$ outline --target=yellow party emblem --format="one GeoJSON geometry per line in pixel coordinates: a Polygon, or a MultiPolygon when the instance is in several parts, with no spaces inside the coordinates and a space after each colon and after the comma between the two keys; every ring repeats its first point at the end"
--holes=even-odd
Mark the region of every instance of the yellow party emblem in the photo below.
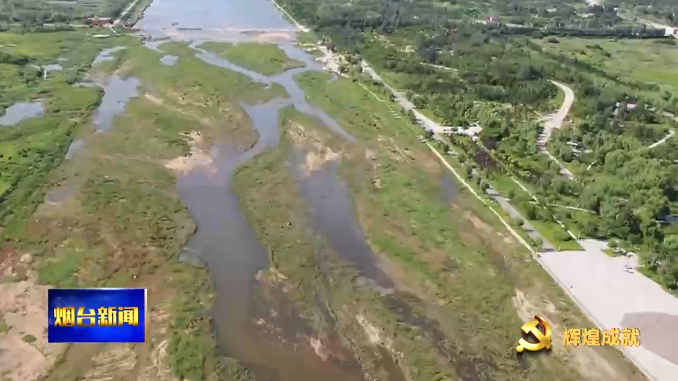
{"type": "Polygon", "coordinates": [[[550,349],[551,345],[551,329],[548,323],[540,316],[536,315],[533,320],[526,322],[521,328],[522,331],[531,341],[522,338],[519,340],[519,344],[516,349],[519,354],[525,350],[535,352],[545,349],[550,349]]]}

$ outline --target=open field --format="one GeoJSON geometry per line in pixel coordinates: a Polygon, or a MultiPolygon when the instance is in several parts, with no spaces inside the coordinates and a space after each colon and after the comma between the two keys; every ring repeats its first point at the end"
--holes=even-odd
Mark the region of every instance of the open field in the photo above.
{"type": "Polygon", "coordinates": [[[615,41],[608,39],[589,39],[563,38],[556,44],[549,43],[545,40],[537,40],[544,49],[554,52],[563,53],[582,62],[589,64],[623,80],[655,84],[661,89],[656,93],[657,99],[666,91],[673,95],[678,95],[678,76],[675,72],[674,68],[678,62],[678,53],[672,40],[662,41],[623,40],[615,41]]]}

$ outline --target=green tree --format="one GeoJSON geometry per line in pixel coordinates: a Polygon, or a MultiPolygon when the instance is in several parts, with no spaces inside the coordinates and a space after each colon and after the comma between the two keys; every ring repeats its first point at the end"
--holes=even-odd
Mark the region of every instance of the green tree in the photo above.
{"type": "Polygon", "coordinates": [[[525,208],[525,215],[528,220],[536,220],[538,216],[537,212],[537,208],[532,204],[528,203],[525,208]]]}

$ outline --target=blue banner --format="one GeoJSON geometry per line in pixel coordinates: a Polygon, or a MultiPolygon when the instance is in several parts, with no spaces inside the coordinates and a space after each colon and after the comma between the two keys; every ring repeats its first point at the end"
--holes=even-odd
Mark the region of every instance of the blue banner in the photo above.
{"type": "Polygon", "coordinates": [[[142,343],[146,341],[147,319],[147,289],[48,289],[48,343],[142,343]]]}

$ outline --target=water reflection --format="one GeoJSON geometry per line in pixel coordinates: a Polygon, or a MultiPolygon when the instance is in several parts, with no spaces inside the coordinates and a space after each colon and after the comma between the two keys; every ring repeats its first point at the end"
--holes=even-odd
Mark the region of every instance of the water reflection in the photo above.
{"type": "Polygon", "coordinates": [[[114,58],[114,53],[125,49],[126,48],[122,46],[118,46],[112,48],[104,49],[96,56],[92,64],[92,66],[96,66],[102,62],[108,61],[112,61],[114,58]]]}
{"type": "MultiPolygon", "coordinates": [[[[218,141],[210,152],[214,164],[208,169],[196,169],[178,179],[179,192],[198,227],[196,233],[180,256],[184,260],[198,263],[197,257],[205,263],[215,281],[215,299],[213,319],[221,352],[237,359],[256,374],[256,378],[265,381],[356,381],[364,379],[363,371],[351,353],[346,361],[324,360],[310,347],[306,334],[314,335],[313,329],[305,328],[306,323],[294,315],[285,295],[266,305],[262,312],[256,301],[262,291],[255,279],[257,272],[269,267],[269,252],[259,242],[255,232],[243,216],[239,201],[232,188],[232,174],[235,169],[255,156],[278,145],[280,135],[278,119],[281,108],[292,105],[298,110],[320,120],[339,136],[350,142],[356,140],[322,110],[309,104],[303,91],[294,80],[294,76],[310,70],[320,71],[323,67],[303,51],[290,44],[279,45],[288,56],[306,63],[305,67],[297,68],[269,77],[236,65],[201,48],[201,38],[222,40],[226,37],[242,41],[244,31],[250,37],[258,35],[256,29],[267,32],[295,30],[267,0],[204,0],[187,3],[179,0],[153,1],[139,25],[144,33],[154,38],[166,36],[192,41],[190,46],[204,62],[240,73],[265,86],[280,84],[290,97],[255,105],[241,104],[259,137],[253,148],[243,152],[224,141],[218,141]],[[263,332],[253,321],[254,317],[275,308],[275,322],[281,331],[263,332]],[[293,317],[281,319],[281,314],[293,317]]],[[[340,246],[341,254],[354,261],[363,275],[365,286],[381,290],[386,296],[394,292],[380,273],[356,221],[348,192],[337,179],[333,170],[301,182],[300,186],[307,190],[313,221],[321,221],[322,233],[336,226],[340,230],[328,240],[340,246]],[[334,222],[328,213],[341,213],[334,222]]],[[[145,43],[150,49],[158,50],[161,40],[145,43]]],[[[388,373],[399,374],[398,366],[392,366],[388,373]]]]}
{"type": "Polygon", "coordinates": [[[100,105],[96,111],[93,121],[95,125],[96,132],[102,132],[108,130],[113,124],[114,117],[124,111],[127,102],[132,98],[137,97],[137,88],[140,82],[137,78],[133,77],[122,79],[116,75],[112,75],[109,80],[108,84],[104,88],[104,95],[100,105]]]}
{"type": "Polygon", "coordinates": [[[162,57],[161,57],[160,61],[163,65],[168,66],[174,66],[180,57],[173,55],[166,55],[162,57]]]}
{"type": "Polygon", "coordinates": [[[201,0],[193,1],[188,4],[182,0],[159,0],[153,2],[149,8],[145,11],[144,16],[137,25],[144,33],[154,36],[164,36],[187,37],[183,39],[207,38],[214,39],[221,37],[237,38],[245,30],[285,31],[294,32],[294,27],[286,21],[269,0],[227,0],[201,0]]]}
{"type": "Polygon", "coordinates": [[[83,139],[77,139],[70,144],[68,149],[65,155],[65,160],[70,160],[77,151],[81,150],[84,146],[85,143],[83,139]]]}
{"type": "Polygon", "coordinates": [[[33,102],[17,102],[5,110],[5,114],[0,117],[0,125],[5,126],[12,126],[26,119],[41,116],[44,112],[42,101],[37,101],[33,102]]]}

